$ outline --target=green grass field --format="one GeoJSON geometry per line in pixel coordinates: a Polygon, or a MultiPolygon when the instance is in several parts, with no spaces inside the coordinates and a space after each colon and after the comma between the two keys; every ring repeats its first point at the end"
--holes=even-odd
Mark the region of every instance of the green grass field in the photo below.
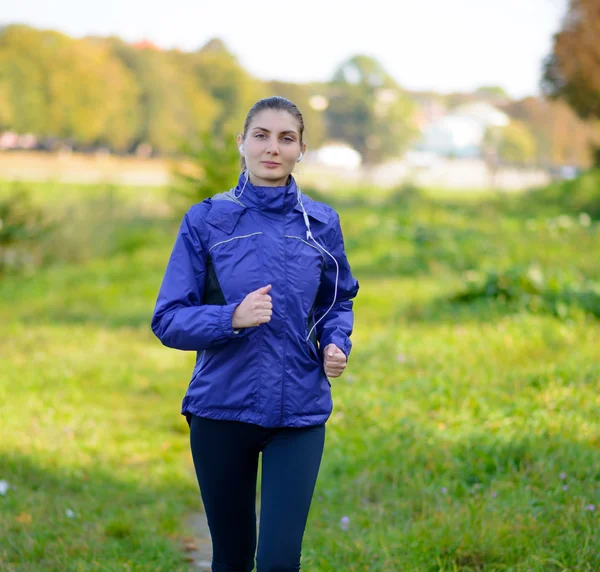
{"type": "MultiPolygon", "coordinates": [[[[334,412],[328,424],[326,449],[304,540],[303,569],[310,571],[600,571],[600,315],[596,311],[599,295],[600,224],[561,204],[479,196],[455,198],[397,193],[374,205],[362,200],[338,204],[350,259],[360,282],[353,352],[347,372],[333,382],[334,412]],[[472,276],[501,277],[459,302],[472,276]]],[[[62,226],[94,229],[75,247],[65,232],[58,233],[53,265],[0,279],[0,571],[188,570],[181,543],[194,532],[185,527],[188,514],[202,509],[189,453],[187,425],[179,410],[195,356],[162,347],[149,330],[150,316],[177,225],[164,218],[164,191],[119,191],[117,207],[76,211],[62,226]],[[148,213],[141,225],[133,213],[148,213]]],[[[50,211],[104,191],[37,185],[32,188],[36,202],[50,211]]]]}

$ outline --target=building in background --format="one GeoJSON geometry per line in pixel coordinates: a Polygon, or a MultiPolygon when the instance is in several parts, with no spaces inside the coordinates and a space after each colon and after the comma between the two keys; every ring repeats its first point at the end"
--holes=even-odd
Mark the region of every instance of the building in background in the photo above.
{"type": "Polygon", "coordinates": [[[489,127],[503,127],[509,124],[510,119],[508,115],[491,104],[481,101],[461,105],[437,119],[426,124],[422,131],[422,136],[414,146],[413,151],[445,157],[462,158],[476,158],[482,156],[482,146],[485,134],[489,127]]]}

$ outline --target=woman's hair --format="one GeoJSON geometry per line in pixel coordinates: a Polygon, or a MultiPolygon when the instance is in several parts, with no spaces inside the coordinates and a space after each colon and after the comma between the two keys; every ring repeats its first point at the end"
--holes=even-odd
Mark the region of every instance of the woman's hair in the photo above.
{"type": "MultiPolygon", "coordinates": [[[[247,114],[244,125],[243,138],[245,140],[249,128],[255,116],[259,113],[265,110],[287,111],[298,121],[300,129],[300,145],[303,141],[304,125],[303,115],[295,104],[286,98],[279,96],[271,96],[260,100],[254,104],[247,114]]],[[[241,166],[242,172],[246,170],[245,158],[241,156],[241,166]]]]}

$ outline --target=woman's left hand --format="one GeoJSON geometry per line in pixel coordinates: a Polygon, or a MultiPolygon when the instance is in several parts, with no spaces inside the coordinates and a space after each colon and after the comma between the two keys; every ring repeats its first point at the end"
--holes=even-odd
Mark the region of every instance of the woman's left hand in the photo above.
{"type": "Polygon", "coordinates": [[[347,361],[346,354],[334,344],[328,344],[325,348],[323,353],[324,357],[324,368],[326,375],[330,378],[339,377],[343,372],[346,367],[347,361]]]}

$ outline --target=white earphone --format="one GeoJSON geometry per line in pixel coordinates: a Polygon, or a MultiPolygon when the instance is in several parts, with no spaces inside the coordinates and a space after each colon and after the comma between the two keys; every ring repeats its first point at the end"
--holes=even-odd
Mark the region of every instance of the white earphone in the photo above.
{"type": "MultiPolygon", "coordinates": [[[[318,242],[314,238],[311,231],[308,216],[302,201],[302,194],[298,185],[297,188],[297,199],[302,211],[304,222],[307,230],[306,235],[306,241],[311,240],[319,249],[327,254],[334,262],[336,269],[336,275],[334,293],[333,301],[328,309],[312,327],[306,339],[309,340],[312,333],[315,328],[332,309],[336,303],[339,277],[339,265],[335,257],[318,242]]],[[[302,159],[302,153],[301,153],[298,160],[302,159]]]]}
{"type": "MultiPolygon", "coordinates": [[[[314,238],[311,231],[309,219],[303,204],[301,191],[299,186],[296,186],[297,198],[298,203],[301,208],[306,229],[306,241],[311,240],[318,248],[320,250],[327,254],[334,262],[336,269],[336,275],[333,301],[328,309],[312,327],[307,337],[307,341],[309,340],[312,333],[317,326],[333,308],[336,303],[339,277],[339,265],[335,257],[318,242],[314,238]]],[[[245,175],[245,182],[239,195],[234,194],[235,198],[239,200],[245,189],[249,179],[249,173],[246,168],[245,175]]],[[[243,145],[239,145],[239,150],[242,155],[244,154],[244,150],[243,145]]],[[[302,158],[304,153],[300,152],[298,159],[298,163],[302,158]]]]}

